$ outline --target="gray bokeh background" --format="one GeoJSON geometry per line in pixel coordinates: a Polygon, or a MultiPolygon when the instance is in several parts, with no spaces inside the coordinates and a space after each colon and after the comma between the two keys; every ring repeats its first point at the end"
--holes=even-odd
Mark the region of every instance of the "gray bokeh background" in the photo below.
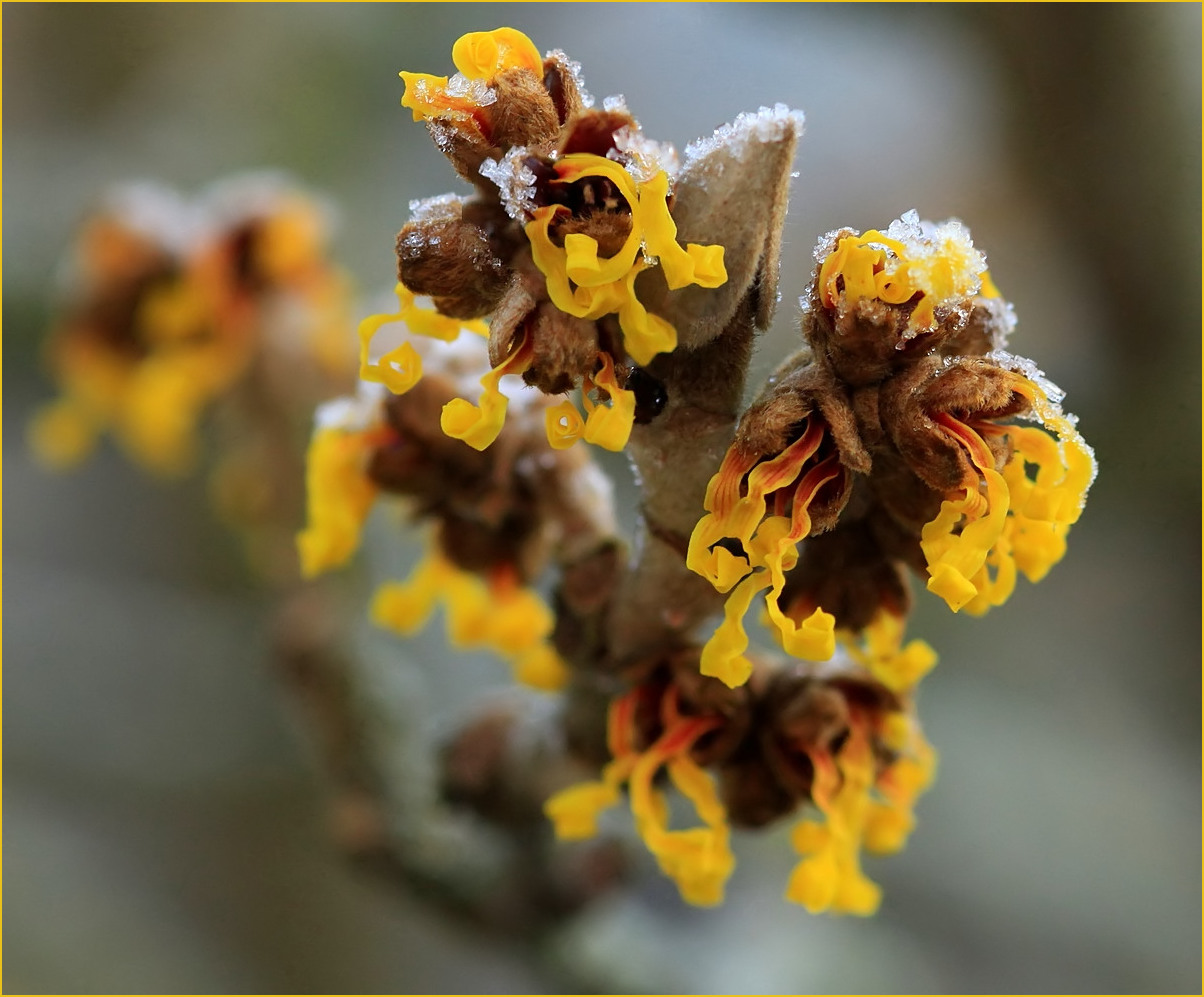
{"type": "MultiPolygon", "coordinates": [[[[1200,970],[1199,538],[1200,9],[1197,5],[559,4],[8,5],[4,7],[4,244],[5,990],[12,992],[540,992],[580,978],[602,992],[1191,992],[1200,970]],[[788,349],[816,238],[834,226],[879,227],[913,206],[926,218],[962,217],[1021,318],[1013,345],[1064,387],[1102,472],[1064,564],[984,619],[958,618],[924,598],[911,629],[934,643],[943,660],[923,686],[920,712],[943,761],[907,852],[870,865],[887,898],[873,921],[816,919],[778,899],[792,859],[784,833],[741,839],[728,905],[717,911],[684,910],[661,885],[646,884],[605,902],[537,953],[442,922],[422,902],[347,872],[327,844],[322,792],[305,731],[264,666],[266,600],[243,578],[238,547],[208,516],[201,483],[153,484],[106,452],[69,478],[35,469],[22,446],[25,419],[50,390],[37,365],[56,263],[84,212],[108,183],[152,177],[192,190],[236,170],[281,166],[329,195],[344,214],[337,254],[369,293],[392,284],[391,241],[412,199],[455,188],[455,177],[399,102],[398,70],[449,72],[451,43],[464,31],[510,24],[581,61],[594,96],[623,93],[649,135],[680,146],[749,108],[784,101],[808,115],[793,189],[778,317],[756,364],[759,377],[788,349]]],[[[435,693],[467,710],[481,672],[375,640],[376,668],[416,674],[438,667],[435,693]]]]}

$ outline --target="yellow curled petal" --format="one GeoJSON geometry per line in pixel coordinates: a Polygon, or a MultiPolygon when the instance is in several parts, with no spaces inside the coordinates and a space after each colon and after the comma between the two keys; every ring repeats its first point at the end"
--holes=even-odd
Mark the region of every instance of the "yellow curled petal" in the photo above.
{"type": "Polygon", "coordinates": [[[482,393],[478,407],[463,399],[454,399],[445,405],[441,414],[441,427],[447,436],[465,441],[476,450],[484,450],[496,439],[503,426],[509,401],[498,387],[501,377],[507,374],[520,374],[528,368],[533,354],[529,334],[524,330],[518,345],[508,358],[481,378],[482,393]]]}
{"type": "Polygon", "coordinates": [[[877,912],[881,901],[881,888],[870,880],[859,870],[844,877],[841,881],[832,902],[832,908],[835,912],[861,916],[870,916],[877,912]]]}
{"type": "Polygon", "coordinates": [[[584,432],[585,422],[571,400],[566,399],[561,402],[545,410],[545,427],[549,445],[554,449],[560,450],[569,448],[581,438],[584,432]]]}
{"type": "Polygon", "coordinates": [[[672,780],[679,790],[693,805],[700,818],[709,826],[715,828],[726,827],[726,810],[719,797],[715,780],[687,755],[683,754],[670,759],[666,766],[672,780]]]}
{"type": "Polygon", "coordinates": [[[604,368],[593,377],[594,384],[607,393],[611,402],[610,406],[598,405],[592,406],[585,424],[583,435],[586,441],[614,452],[622,451],[629,440],[635,416],[635,392],[619,388],[612,357],[608,354],[600,354],[604,368]]]}
{"type": "Polygon", "coordinates": [[[686,245],[686,250],[692,262],[693,268],[692,283],[705,288],[716,288],[727,282],[727,274],[724,261],[725,251],[723,245],[702,245],[691,243],[686,245]]]}
{"type": "Polygon", "coordinates": [[[441,596],[445,607],[448,642],[455,648],[465,649],[489,646],[494,628],[495,610],[487,588],[479,578],[473,574],[452,567],[442,587],[441,596]]]}
{"type": "Polygon", "coordinates": [[[632,269],[621,284],[623,297],[617,310],[625,348],[635,362],[641,366],[646,366],[658,353],[673,352],[678,342],[676,328],[663,318],[649,312],[635,295],[634,282],[642,267],[632,269]]]}
{"type": "Polygon", "coordinates": [[[533,214],[532,220],[523,227],[531,246],[533,262],[544,275],[548,294],[554,305],[563,312],[578,317],[584,317],[584,312],[575,301],[568,277],[565,253],[552,242],[549,233],[550,224],[560,209],[553,205],[537,208],[533,214]]]}
{"type": "Polygon", "coordinates": [[[978,595],[978,589],[973,582],[955,567],[947,563],[939,563],[930,568],[927,589],[944,600],[952,611],[958,611],[978,595]]]}
{"type": "Polygon", "coordinates": [[[834,854],[828,849],[799,862],[789,877],[784,899],[802,906],[811,913],[816,914],[826,911],[832,904],[836,896],[840,880],[840,873],[834,854]]]}
{"type": "Polygon", "coordinates": [[[873,804],[868,814],[863,835],[863,846],[866,850],[875,854],[894,854],[902,849],[915,825],[914,815],[908,810],[902,810],[883,804],[873,804]]]}
{"type": "Polygon", "coordinates": [[[419,121],[452,110],[460,109],[467,110],[468,106],[460,107],[447,96],[448,77],[417,73],[404,72],[398,73],[406,86],[401,101],[402,106],[413,110],[413,121],[419,121]]]}
{"type": "Polygon", "coordinates": [[[552,821],[555,835],[562,840],[580,840],[592,837],[597,834],[597,819],[601,812],[616,804],[620,798],[617,787],[607,782],[596,781],[576,784],[556,793],[544,803],[543,812],[552,821]]]}
{"type": "Polygon", "coordinates": [[[842,636],[851,657],[866,668],[875,678],[893,691],[900,692],[913,688],[936,665],[937,657],[930,645],[918,638],[903,645],[904,618],[882,609],[861,633],[859,642],[847,633],[842,636]]]}
{"type": "Polygon", "coordinates": [[[591,237],[580,233],[570,233],[565,236],[564,243],[565,268],[566,274],[572,281],[582,287],[597,287],[623,280],[635,263],[635,259],[640,247],[640,233],[634,225],[625,242],[614,256],[603,258],[598,256],[598,242],[591,237]]]}
{"type": "Polygon", "coordinates": [[[455,341],[463,330],[482,337],[489,337],[488,323],[478,319],[469,320],[452,318],[441,314],[432,308],[424,308],[418,305],[411,293],[409,304],[402,309],[401,317],[410,332],[446,342],[455,341]]]}
{"type": "Polygon", "coordinates": [[[507,400],[496,387],[487,384],[477,406],[464,399],[454,399],[447,403],[442,410],[440,423],[443,431],[449,437],[462,440],[477,450],[485,450],[497,437],[504,423],[507,400]]]}
{"type": "Polygon", "coordinates": [[[369,376],[363,379],[382,383],[392,394],[401,395],[409,391],[420,381],[423,374],[423,366],[421,358],[410,342],[403,342],[396,348],[382,355],[378,363],[372,366],[369,371],[369,376]]]}
{"type": "Polygon", "coordinates": [[[677,241],[677,227],[669,211],[667,203],[668,187],[668,174],[659,170],[653,177],[639,185],[639,202],[633,205],[633,214],[638,213],[638,224],[649,253],[657,258],[664,272],[667,285],[671,290],[680,288],[694,282],[694,259],[677,241]]]}
{"type": "Polygon", "coordinates": [[[723,901],[725,883],[734,869],[735,859],[730,849],[726,829],[692,828],[680,831],[662,831],[658,834],[648,834],[645,839],[662,872],[676,883],[683,900],[695,906],[715,906],[723,901]]]}
{"type": "Polygon", "coordinates": [[[726,538],[718,524],[718,517],[708,512],[696,525],[692,532],[687,554],[687,567],[708,580],[720,592],[726,592],[748,574],[751,569],[748,557],[735,554],[719,542],[726,538]]]}
{"type": "Polygon", "coordinates": [[[327,428],[318,430],[313,436],[307,457],[308,526],[296,536],[303,577],[310,578],[346,562],[358,548],[361,530],[377,494],[377,486],[366,477],[364,466],[371,443],[367,433],[327,428]]]}
{"type": "Polygon", "coordinates": [[[631,209],[631,229],[620,250],[608,258],[599,258],[597,241],[581,233],[568,233],[561,248],[552,243],[548,227],[560,208],[549,206],[537,209],[525,230],[532,247],[533,262],[545,275],[549,296],[558,309],[577,317],[594,319],[617,312],[626,350],[638,364],[645,365],[659,353],[672,351],[677,345],[677,332],[670,322],[649,313],[636,296],[633,282],[640,272],[655,262],[663,267],[669,287],[675,289],[694,283],[707,287],[717,287],[727,279],[721,246],[681,245],[676,240],[677,230],[667,205],[668,176],[663,170],[637,185],[623,165],[595,154],[575,153],[562,157],[555,166],[561,182],[571,183],[585,176],[603,176],[615,185],[631,209]],[[641,246],[649,258],[641,258],[641,246]]]}
{"type": "Polygon", "coordinates": [[[540,596],[529,588],[519,588],[501,598],[495,589],[492,598],[492,619],[489,638],[490,645],[503,654],[516,654],[541,643],[552,631],[554,624],[553,614],[540,596]]]}
{"type": "Polygon", "coordinates": [[[835,654],[835,617],[817,607],[808,617],[798,624],[781,612],[775,594],[765,599],[770,620],[776,628],[778,638],[784,650],[793,657],[818,662],[829,660],[835,654]]]}
{"type": "Polygon", "coordinates": [[[369,617],[375,625],[406,637],[411,636],[423,627],[433,612],[441,596],[443,583],[448,567],[437,554],[431,554],[422,560],[405,582],[383,582],[377,589],[370,604],[369,617]]]}
{"type": "Polygon", "coordinates": [[[828,307],[834,307],[839,295],[836,285],[837,277],[843,278],[843,291],[847,301],[854,301],[875,297],[878,289],[875,279],[875,267],[880,266],[886,254],[882,249],[866,245],[866,240],[855,236],[848,236],[839,240],[837,249],[827,257],[821,267],[818,285],[822,290],[824,304],[828,307]]]}
{"type": "Polygon", "coordinates": [[[1005,535],[1010,507],[1010,495],[1007,481],[994,467],[994,456],[980,435],[973,428],[943,413],[938,413],[933,417],[965,450],[978,473],[967,482],[962,495],[943,502],[936,518],[921,529],[921,547],[929,568],[928,589],[943,598],[955,613],[991,587],[989,572],[982,571],[988,556],[1005,535]],[[985,495],[979,491],[979,476],[985,486],[985,495]],[[959,521],[963,521],[960,532],[953,532],[959,521]]]}
{"type": "Polygon", "coordinates": [[[677,228],[667,206],[668,176],[664,171],[660,171],[639,186],[639,199],[634,212],[647,252],[658,259],[669,289],[674,290],[693,284],[714,288],[725,282],[727,278],[723,262],[723,247],[716,245],[706,246],[690,244],[683,248],[677,240],[677,228]]]}
{"type": "Polygon", "coordinates": [[[795,825],[791,832],[791,845],[795,851],[804,856],[816,853],[830,846],[831,839],[831,831],[829,827],[816,821],[804,820],[795,825]]]}
{"type": "Polygon", "coordinates": [[[116,427],[120,441],[136,460],[155,473],[173,477],[187,473],[195,464],[197,444],[196,431],[205,405],[217,379],[217,370],[194,362],[191,349],[151,355],[136,368],[127,385],[116,427]]]}
{"type": "MultiPolygon", "coordinates": [[[[979,594],[979,588],[971,581],[983,566],[987,555],[1004,532],[1008,508],[1008,489],[1003,477],[992,468],[979,468],[987,486],[988,515],[966,523],[958,535],[939,538],[949,542],[934,560],[930,560],[928,589],[942,597],[953,611],[957,611],[979,594]]],[[[921,548],[930,540],[927,525],[921,533],[921,548]]]]}
{"type": "Polygon", "coordinates": [[[515,68],[526,69],[542,76],[543,61],[530,38],[515,28],[501,27],[490,31],[469,32],[463,35],[453,44],[452,59],[458,71],[470,79],[489,79],[506,69],[515,68]]]}
{"type": "Polygon", "coordinates": [[[417,305],[414,294],[399,282],[394,289],[399,302],[399,310],[395,313],[376,314],[365,317],[358,325],[357,335],[359,343],[359,377],[363,380],[384,384],[393,394],[403,394],[412,388],[422,377],[422,360],[411,344],[404,342],[374,362],[370,358],[372,340],[383,326],[396,322],[404,323],[408,331],[447,342],[454,341],[463,329],[484,336],[488,336],[488,327],[484,322],[453,319],[417,305]]]}
{"type": "Polygon", "coordinates": [[[701,674],[721,679],[729,688],[737,688],[747,681],[752,671],[752,663],[743,655],[748,646],[748,636],[743,625],[743,619],[755,594],[770,586],[770,579],[767,572],[759,572],[748,577],[736,587],[725,603],[724,619],[703,649],[700,661],[701,674]]]}

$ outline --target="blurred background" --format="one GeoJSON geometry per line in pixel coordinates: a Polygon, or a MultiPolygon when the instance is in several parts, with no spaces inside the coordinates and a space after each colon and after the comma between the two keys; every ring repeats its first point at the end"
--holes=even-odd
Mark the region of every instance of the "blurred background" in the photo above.
{"type": "MultiPolygon", "coordinates": [[[[576,982],[588,992],[1190,993],[1200,985],[1200,245],[1200,9],[1198,5],[563,4],[8,5],[4,7],[4,620],[4,989],[9,992],[553,992],[576,982]],[[336,254],[369,294],[393,284],[392,242],[412,199],[457,189],[458,180],[399,101],[398,70],[449,73],[451,43],[462,33],[506,24],[579,60],[595,97],[622,93],[650,136],[682,146],[745,110],[781,101],[805,111],[775,329],[762,342],[754,382],[790,347],[815,241],[836,226],[880,227],[913,206],[924,218],[965,220],[1021,320],[1011,348],[1032,358],[1063,388],[1102,469],[1065,561],[984,619],[958,618],[924,597],[911,629],[937,647],[942,662],[921,689],[920,713],[942,763],[906,852],[868,865],[886,898],[875,920],[815,918],[779,899],[792,859],[784,831],[741,838],[727,905],[715,911],[685,910],[662,884],[639,884],[602,902],[536,951],[481,936],[432,914],[422,899],[349,872],[329,845],[322,784],[306,729],[265,666],[267,601],[244,576],[238,544],[210,518],[201,481],[155,484],[107,449],[73,476],[53,477],[31,463],[22,435],[31,410],[52,391],[39,366],[57,263],[80,220],[108,184],[132,178],[161,179],[190,193],[234,171],[279,166],[328,195],[343,213],[336,254]]],[[[432,716],[463,714],[499,668],[441,660],[436,628],[418,652],[382,638],[366,643],[387,692],[430,696],[432,716]]],[[[635,496],[621,462],[620,500],[635,496]]]]}

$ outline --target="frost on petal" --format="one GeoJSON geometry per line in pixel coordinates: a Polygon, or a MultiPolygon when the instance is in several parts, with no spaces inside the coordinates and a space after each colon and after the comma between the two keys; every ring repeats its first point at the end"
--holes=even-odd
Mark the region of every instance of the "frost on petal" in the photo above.
{"type": "MultiPolygon", "coordinates": [[[[1038,386],[1050,403],[1060,405],[1065,396],[1065,392],[1048,378],[1031,359],[1019,356],[999,349],[987,355],[985,359],[993,362],[1004,368],[1021,374],[1038,386]]],[[[1037,418],[1030,414],[1029,418],[1037,418]]]]}
{"type": "Polygon", "coordinates": [[[449,78],[444,92],[448,97],[469,102],[479,107],[489,106],[497,101],[497,92],[482,79],[470,79],[458,73],[449,78]]]}

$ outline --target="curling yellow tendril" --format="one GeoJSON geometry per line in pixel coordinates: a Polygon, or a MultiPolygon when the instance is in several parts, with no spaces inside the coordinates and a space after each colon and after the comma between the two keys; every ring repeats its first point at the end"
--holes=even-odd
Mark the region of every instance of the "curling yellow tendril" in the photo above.
{"type": "Polygon", "coordinates": [[[597,356],[602,368],[594,375],[583,380],[582,399],[588,415],[584,420],[570,399],[566,399],[545,411],[545,426],[549,443],[553,449],[567,449],[580,439],[614,452],[622,451],[629,439],[635,415],[635,393],[619,387],[612,356],[602,353],[597,356]],[[589,395],[596,388],[604,392],[610,400],[610,405],[598,404],[589,395]]]}
{"type": "Polygon", "coordinates": [[[900,714],[892,715],[881,734],[888,747],[903,754],[876,779],[875,762],[868,721],[855,712],[851,718],[849,736],[834,758],[827,750],[808,750],[815,770],[811,796],[825,821],[805,820],[794,828],[791,844],[803,857],[792,873],[785,892],[786,899],[800,904],[813,913],[829,912],[868,916],[878,910],[881,889],[864,875],[860,863],[861,849],[881,853],[900,850],[914,824],[912,810],[915,799],[931,781],[936,758],[916,725],[900,714]]]}
{"type": "Polygon", "coordinates": [[[362,529],[379,490],[366,475],[366,464],[369,453],[379,440],[379,429],[351,431],[331,427],[318,429],[313,436],[307,457],[306,477],[308,510],[306,527],[296,537],[303,577],[310,578],[346,563],[358,548],[362,529]]]}
{"type": "Polygon", "coordinates": [[[687,566],[709,580],[720,592],[734,588],[725,605],[724,619],[702,650],[701,673],[718,678],[733,688],[746,682],[753,667],[744,653],[749,641],[742,622],[755,595],[769,588],[765,601],[770,621],[786,653],[809,660],[827,660],[835,651],[834,617],[818,608],[804,620],[795,622],[780,609],[779,600],[785,585],[785,575],[798,561],[797,544],[812,531],[809,507],[822,487],[841,473],[835,458],[828,458],[808,470],[802,470],[819,448],[824,432],[818,422],[809,422],[802,436],[776,457],[749,469],[753,461],[732,448],[709,485],[704,505],[708,512],[694,528],[687,554],[687,566]],[[791,499],[791,516],[767,515],[767,496],[796,482],[791,499]],[[744,473],[748,473],[747,495],[739,496],[744,473]]]}
{"type": "Polygon", "coordinates": [[[967,451],[987,487],[985,496],[979,493],[977,481],[970,483],[961,497],[944,501],[937,517],[922,530],[921,545],[929,564],[929,589],[942,596],[954,611],[963,608],[977,615],[1005,602],[1014,589],[1017,569],[1033,582],[1039,581],[1065,553],[1067,532],[1080,515],[1096,469],[1094,456],[1068,416],[1030,379],[1013,371],[1014,391],[1029,400],[1032,413],[1042,426],[979,424],[972,428],[944,414],[935,417],[967,451]],[[994,470],[994,458],[982,437],[1005,437],[1013,453],[1001,473],[994,470]],[[1031,479],[1027,468],[1036,470],[1031,479]]]}
{"type": "Polygon", "coordinates": [[[542,76],[543,61],[533,43],[525,34],[512,28],[502,27],[491,31],[471,32],[460,37],[452,48],[452,60],[463,80],[428,74],[403,72],[399,74],[407,87],[400,103],[413,111],[415,121],[447,114],[473,114],[488,105],[488,98],[478,90],[462,85],[467,81],[489,81],[508,69],[523,69],[542,76]]]}
{"type": "Polygon", "coordinates": [[[905,619],[883,608],[860,633],[842,632],[840,636],[852,659],[867,669],[874,678],[893,691],[902,692],[913,688],[936,664],[937,656],[929,644],[917,638],[903,644],[905,619]]]}
{"type": "Polygon", "coordinates": [[[597,240],[580,232],[565,235],[563,247],[555,245],[549,231],[558,213],[568,210],[555,204],[535,209],[533,220],[525,226],[535,264],[545,275],[549,296],[558,309],[579,318],[596,319],[608,314],[617,314],[626,349],[638,365],[646,365],[656,354],[673,350],[678,342],[675,328],[665,320],[648,312],[635,295],[634,282],[639,273],[657,259],[671,290],[694,284],[709,288],[718,287],[727,280],[722,246],[690,244],[683,247],[676,240],[677,229],[667,207],[668,177],[664,170],[638,184],[620,163],[589,153],[572,153],[555,162],[558,179],[552,182],[571,183],[588,176],[600,176],[612,182],[631,208],[631,229],[621,248],[611,257],[599,257],[597,240]]]}
{"type": "Polygon", "coordinates": [[[500,379],[507,374],[519,375],[529,368],[533,355],[533,346],[530,334],[524,327],[517,344],[509,356],[479,380],[483,390],[477,406],[461,398],[453,399],[444,406],[441,415],[441,427],[447,436],[465,441],[476,450],[484,450],[496,439],[504,424],[508,401],[499,388],[500,379]]]}
{"type": "Polygon", "coordinates": [[[636,829],[666,875],[676,883],[683,898],[691,904],[709,906],[722,902],[724,886],[734,867],[726,815],[712,778],[688,757],[696,740],[719,723],[715,718],[685,717],[676,712],[676,690],[669,693],[662,704],[663,734],[649,747],[641,751],[635,747],[635,713],[642,691],[638,689],[612,702],[608,718],[608,741],[612,757],[599,780],[577,784],[554,795],[545,804],[545,812],[552,821],[558,838],[583,839],[596,835],[598,814],[618,802],[622,785],[627,782],[636,829]],[[668,807],[662,792],[653,787],[654,778],[663,767],[676,787],[693,804],[704,826],[681,830],[668,829],[668,807]]]}
{"type": "Polygon", "coordinates": [[[987,557],[1004,533],[1009,503],[1008,485],[996,469],[994,455],[974,430],[945,413],[937,413],[933,419],[964,447],[978,475],[967,482],[961,495],[944,501],[935,519],[924,526],[921,532],[921,548],[927,561],[929,573],[928,590],[942,597],[955,612],[980,595],[982,587],[980,579],[987,557]],[[979,475],[985,485],[985,495],[979,490],[979,475]]]}
{"type": "Polygon", "coordinates": [[[414,347],[407,340],[384,354],[375,362],[369,358],[372,339],[383,326],[396,322],[402,322],[410,332],[447,342],[453,341],[465,330],[484,337],[488,335],[488,325],[482,321],[453,319],[417,305],[415,295],[399,282],[394,289],[400,305],[397,313],[375,314],[364,318],[358,325],[359,355],[359,377],[363,380],[383,384],[394,394],[401,395],[410,390],[421,378],[423,371],[421,359],[414,347]]]}
{"type": "Polygon", "coordinates": [[[562,688],[568,676],[565,666],[549,642],[554,620],[550,610],[536,592],[520,584],[510,571],[495,572],[487,581],[473,573],[463,571],[433,548],[405,582],[387,582],[378,587],[369,612],[373,623],[404,636],[413,636],[441,603],[446,613],[448,640],[457,649],[488,648],[511,664],[515,680],[533,688],[551,692],[562,688]]]}

